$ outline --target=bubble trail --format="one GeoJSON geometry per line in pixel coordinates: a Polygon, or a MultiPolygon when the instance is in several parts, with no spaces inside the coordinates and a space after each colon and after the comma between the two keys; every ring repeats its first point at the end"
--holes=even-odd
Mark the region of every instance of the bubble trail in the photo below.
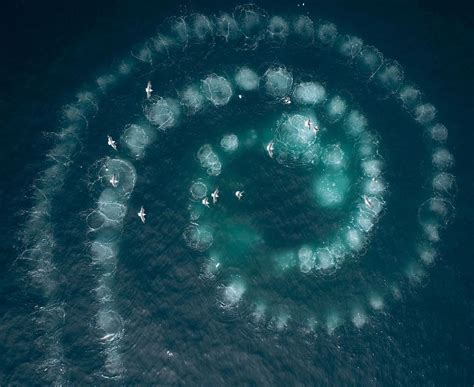
{"type": "MultiPolygon", "coordinates": [[[[127,373],[123,356],[123,339],[126,333],[115,290],[115,275],[129,202],[137,182],[137,167],[146,161],[147,153],[154,142],[161,141],[199,117],[213,115],[216,121],[224,116],[226,109],[252,98],[252,109],[262,115],[271,109],[274,115],[255,132],[224,131],[215,140],[206,138],[195,153],[197,167],[194,180],[182,190],[189,190],[189,221],[182,234],[185,245],[203,260],[207,280],[215,282],[222,313],[250,307],[252,319],[275,332],[282,333],[296,326],[308,333],[320,329],[329,336],[336,335],[345,323],[355,329],[365,329],[386,310],[389,294],[397,299],[407,287],[422,283],[427,274],[426,268],[437,260],[441,252],[442,233],[453,218],[456,181],[452,171],[456,159],[447,146],[448,130],[438,119],[438,111],[406,77],[402,66],[356,36],[344,34],[335,24],[325,21],[313,22],[309,16],[271,15],[252,4],[216,16],[196,14],[169,20],[162,32],[133,48],[129,57],[111,72],[96,77],[91,91],[80,93],[75,103],[64,108],[64,128],[57,133],[55,144],[47,154],[47,165],[35,184],[33,203],[22,237],[24,250],[20,258],[28,263],[32,284],[42,290],[45,301],[38,314],[37,323],[47,320],[56,322],[45,327],[48,348],[38,371],[49,383],[67,384],[67,373],[60,336],[65,302],[57,290],[61,283],[55,259],[55,235],[51,212],[64,187],[68,171],[82,142],[89,121],[97,111],[100,100],[124,79],[139,72],[151,74],[166,63],[179,67],[178,57],[192,56],[212,48],[217,51],[224,45],[234,50],[256,51],[261,47],[274,53],[283,53],[288,45],[334,54],[360,86],[365,84],[376,100],[393,99],[413,118],[413,123],[422,127],[428,143],[427,163],[430,169],[423,200],[418,207],[418,232],[413,237],[413,251],[407,251],[408,261],[393,271],[405,277],[391,287],[363,268],[356,273],[370,285],[357,300],[334,296],[326,304],[283,298],[278,283],[296,274],[299,279],[297,286],[306,286],[316,294],[312,282],[323,284],[339,275],[349,259],[355,266],[370,248],[373,236],[380,237],[377,228],[390,201],[390,185],[383,176],[387,164],[369,116],[344,92],[331,90],[331,80],[322,82],[317,73],[303,74],[290,63],[273,62],[262,67],[242,63],[232,68],[215,63],[212,71],[182,79],[175,93],[164,90],[148,99],[142,96],[140,117],[125,125],[119,140],[119,150],[114,157],[101,159],[97,179],[96,206],[86,218],[92,239],[89,243],[90,260],[99,271],[95,291],[99,306],[95,322],[104,358],[101,377],[123,379],[127,373]],[[229,164],[244,162],[247,155],[262,157],[261,164],[252,166],[256,170],[238,178],[251,184],[261,167],[286,177],[285,193],[291,192],[293,182],[306,176],[308,208],[331,220],[334,233],[319,236],[310,225],[305,225],[310,236],[304,243],[283,248],[272,246],[256,225],[260,221],[252,218],[268,211],[237,178],[229,164]],[[223,192],[229,191],[234,202],[209,202],[210,195],[221,182],[223,192]],[[248,257],[263,257],[259,273],[248,257]],[[252,215],[248,208],[261,208],[252,215]],[[232,195],[243,191],[243,198],[232,195]],[[115,177],[117,185],[108,183],[115,177]]],[[[277,220],[275,225],[263,225],[277,229],[288,219],[277,220]]]]}

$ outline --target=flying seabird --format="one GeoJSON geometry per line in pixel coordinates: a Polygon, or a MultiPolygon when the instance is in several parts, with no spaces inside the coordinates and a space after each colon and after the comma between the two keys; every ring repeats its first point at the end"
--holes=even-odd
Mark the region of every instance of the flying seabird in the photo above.
{"type": "Polygon", "coordinates": [[[211,192],[211,196],[213,200],[213,204],[216,204],[219,197],[219,190],[217,187],[212,194],[211,192]]]}
{"type": "Polygon", "coordinates": [[[239,200],[241,200],[243,196],[244,192],[245,191],[237,191],[236,190],[235,195],[238,199],[239,200]]]}
{"type": "Polygon", "coordinates": [[[273,158],[273,156],[274,144],[272,140],[267,146],[266,149],[270,157],[273,158]]]}
{"type": "Polygon", "coordinates": [[[367,207],[372,208],[373,208],[373,205],[370,199],[365,195],[363,195],[364,203],[365,203],[367,207]]]}
{"type": "Polygon", "coordinates": [[[145,219],[146,215],[145,210],[143,206],[141,206],[141,208],[139,212],[137,214],[140,219],[141,219],[142,223],[145,223],[145,219]]]}
{"type": "Polygon", "coordinates": [[[118,185],[119,181],[117,179],[115,174],[113,174],[111,179],[109,181],[114,188],[116,188],[118,185]]]}
{"type": "Polygon", "coordinates": [[[209,199],[206,197],[201,200],[203,201],[201,201],[203,205],[209,208],[210,207],[209,204],[209,199]]]}
{"type": "Polygon", "coordinates": [[[149,99],[150,98],[153,91],[152,86],[151,80],[150,82],[149,80],[145,89],[146,95],[147,95],[147,99],[149,99]]]}
{"type": "Polygon", "coordinates": [[[108,143],[108,145],[112,147],[116,152],[117,150],[117,146],[115,140],[113,140],[113,138],[109,135],[107,135],[108,143]]]}

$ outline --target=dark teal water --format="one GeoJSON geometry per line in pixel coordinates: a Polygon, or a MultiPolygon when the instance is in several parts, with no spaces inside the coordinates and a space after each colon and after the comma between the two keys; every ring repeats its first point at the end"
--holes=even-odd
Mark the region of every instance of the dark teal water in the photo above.
{"type": "MultiPolygon", "coordinates": [[[[472,114],[472,22],[467,15],[467,7],[430,4],[307,3],[304,10],[315,19],[327,19],[399,61],[408,76],[438,109],[438,118],[449,128],[449,148],[457,162],[452,172],[457,178],[456,217],[437,246],[440,255],[415,282],[406,280],[404,273],[416,254],[418,206],[430,188],[430,164],[426,137],[419,126],[394,100],[377,100],[365,82],[327,50],[304,51],[300,48],[264,46],[252,51],[233,50],[218,42],[212,46],[207,42],[160,66],[145,65],[102,98],[97,112],[91,117],[67,170],[64,183],[55,193],[48,220],[55,235],[51,261],[56,269],[40,268],[48,283],[38,285],[28,272],[39,267],[25,258],[28,211],[35,205],[34,178],[49,165],[44,155],[58,139],[45,133],[61,129],[60,111],[75,95],[130,52],[131,47],[154,33],[157,26],[171,15],[196,12],[208,14],[233,8],[234,4],[208,5],[141,4],[136,2],[112,2],[105,6],[82,5],[79,10],[20,5],[10,13],[24,16],[24,29],[16,21],[6,25],[9,30],[1,99],[4,119],[1,196],[2,216],[1,341],[3,357],[0,376],[3,384],[197,384],[472,385],[473,337],[472,236],[472,167],[470,118],[472,114]],[[176,98],[176,90],[213,72],[227,75],[244,63],[261,74],[272,64],[283,63],[294,72],[323,83],[329,93],[344,92],[365,115],[380,141],[379,150],[385,160],[387,181],[386,208],[364,251],[330,277],[304,276],[296,269],[283,274],[272,268],[272,253],[336,234],[357,195],[352,190],[345,207],[333,212],[320,209],[312,199],[312,171],[284,168],[264,157],[262,140],[283,111],[290,113],[298,109],[273,103],[260,91],[221,109],[210,109],[157,136],[144,159],[135,162],[137,181],[120,234],[117,264],[111,270],[92,264],[89,246],[95,235],[88,233],[86,215],[94,209],[103,187],[95,183],[97,160],[112,154],[103,141],[108,132],[118,139],[125,125],[143,120],[143,85],[151,78],[159,95],[176,98]],[[210,223],[220,223],[213,247],[228,258],[228,264],[213,278],[204,275],[208,254],[191,251],[181,236],[188,224],[189,184],[203,174],[194,155],[202,144],[211,143],[216,150],[222,135],[233,131],[243,140],[252,129],[258,134],[257,145],[230,157],[221,152],[225,170],[218,183],[224,188],[219,216],[210,223]],[[108,342],[96,319],[103,307],[95,290],[105,273],[110,277],[113,302],[105,304],[119,315],[124,325],[104,331],[121,331],[120,339],[108,342]],[[243,279],[247,289],[238,307],[222,308],[226,285],[235,278],[243,279]],[[241,205],[226,199],[239,185],[258,186],[241,205]],[[372,312],[366,296],[373,292],[384,297],[383,310],[372,312]],[[367,322],[359,328],[351,320],[357,307],[367,313],[367,322]],[[262,322],[252,317],[256,302],[268,306],[262,322]],[[135,213],[143,203],[150,217],[141,228],[135,213]],[[317,321],[316,329],[308,334],[306,321],[312,315],[317,321]],[[335,314],[343,322],[333,331],[327,326],[335,314]],[[401,289],[401,299],[392,296],[393,283],[401,289]],[[280,316],[289,316],[285,328],[279,328],[280,316]],[[106,365],[118,356],[120,367],[106,365]]],[[[295,4],[261,4],[270,14],[289,15],[303,11],[295,4]]],[[[349,168],[354,177],[360,174],[352,163],[349,168]]],[[[341,135],[341,140],[349,147],[352,142],[341,135]]]]}

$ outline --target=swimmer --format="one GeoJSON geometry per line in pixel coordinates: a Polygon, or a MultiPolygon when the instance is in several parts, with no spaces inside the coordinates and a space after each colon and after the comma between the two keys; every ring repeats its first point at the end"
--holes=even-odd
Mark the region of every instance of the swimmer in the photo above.
{"type": "Polygon", "coordinates": [[[211,195],[211,196],[213,200],[213,204],[216,204],[219,197],[219,190],[217,187],[212,194],[211,195]]]}
{"type": "Polygon", "coordinates": [[[203,205],[209,208],[210,208],[209,201],[210,200],[206,197],[204,198],[203,198],[201,202],[202,202],[203,205]]]}
{"type": "Polygon", "coordinates": [[[115,140],[113,140],[113,138],[109,135],[107,135],[108,143],[108,145],[112,147],[116,152],[117,150],[117,146],[115,140]]]}
{"type": "Polygon", "coordinates": [[[115,174],[114,173],[112,177],[109,181],[114,188],[116,188],[118,185],[119,181],[117,179],[115,174]]]}
{"type": "Polygon", "coordinates": [[[274,144],[272,140],[267,146],[266,149],[270,157],[273,158],[273,156],[274,144]]]}
{"type": "Polygon", "coordinates": [[[244,192],[245,191],[237,191],[236,190],[235,195],[238,199],[239,200],[241,200],[243,196],[244,192]]]}
{"type": "Polygon", "coordinates": [[[147,99],[150,99],[151,96],[153,91],[152,86],[151,80],[150,82],[149,80],[145,89],[146,95],[147,95],[147,99]]]}
{"type": "Polygon", "coordinates": [[[363,198],[364,202],[368,208],[373,208],[373,205],[370,199],[365,195],[363,195],[363,198]]]}
{"type": "Polygon", "coordinates": [[[142,223],[145,223],[145,217],[146,215],[145,210],[143,206],[141,206],[141,208],[139,212],[137,214],[140,219],[141,219],[142,223]]]}

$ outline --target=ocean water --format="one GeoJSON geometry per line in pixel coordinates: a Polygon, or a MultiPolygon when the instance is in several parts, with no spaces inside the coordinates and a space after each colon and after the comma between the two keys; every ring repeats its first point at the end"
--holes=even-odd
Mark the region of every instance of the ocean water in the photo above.
{"type": "Polygon", "coordinates": [[[24,18],[24,27],[11,21],[4,26],[8,40],[1,113],[5,115],[2,148],[2,205],[1,350],[0,381],[6,385],[128,384],[389,385],[472,385],[473,342],[472,229],[472,168],[470,119],[472,115],[472,29],[465,5],[458,8],[444,4],[311,2],[245,4],[110,2],[99,6],[85,3],[76,11],[72,6],[19,4],[9,11],[24,18]],[[142,205],[147,215],[144,225],[136,215],[142,205]],[[148,80],[154,89],[149,99],[144,92],[148,80]],[[107,145],[108,134],[116,140],[117,150],[107,145]],[[216,204],[210,195],[218,189],[216,204]]]}

